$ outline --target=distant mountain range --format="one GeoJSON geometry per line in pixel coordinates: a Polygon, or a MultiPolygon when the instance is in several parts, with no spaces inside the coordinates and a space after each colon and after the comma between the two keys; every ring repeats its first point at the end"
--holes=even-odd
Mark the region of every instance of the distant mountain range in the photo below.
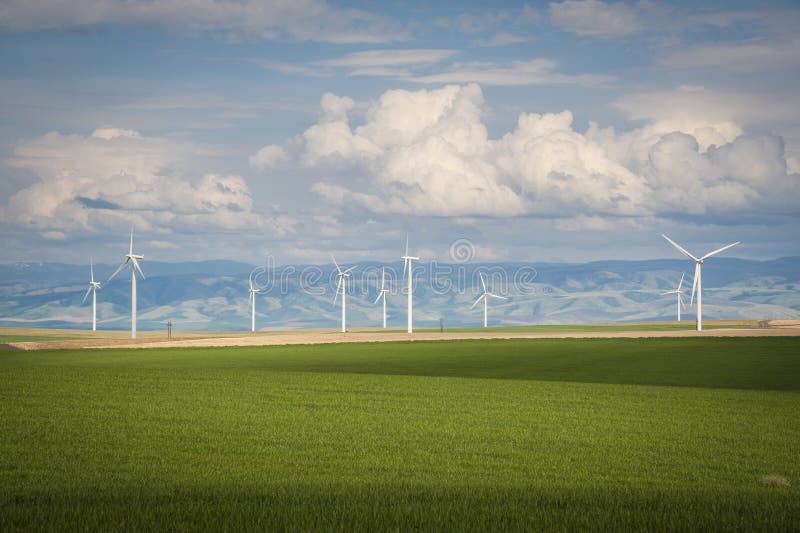
{"type": "MultiPolygon", "coordinates": [[[[416,327],[438,327],[441,319],[446,327],[481,325],[483,306],[469,307],[480,294],[478,272],[487,274],[491,291],[509,297],[505,300],[490,299],[489,325],[552,324],[673,320],[677,311],[674,296],[661,296],[662,291],[674,289],[685,270],[686,320],[694,320],[694,310],[688,306],[692,287],[693,263],[681,260],[654,260],[646,261],[602,261],[579,264],[496,263],[488,264],[415,264],[414,314],[416,327]]],[[[146,278],[138,283],[139,328],[143,330],[162,329],[167,320],[172,320],[177,330],[245,330],[249,328],[248,281],[253,265],[221,260],[178,263],[143,262],[146,278]]],[[[703,269],[705,319],[775,319],[800,317],[800,256],[766,261],[715,258],[703,269]]],[[[91,318],[91,303],[80,304],[89,282],[89,266],[54,263],[0,264],[0,326],[72,328],[88,328],[91,318]]],[[[296,265],[257,269],[254,280],[264,289],[256,297],[257,328],[276,329],[339,326],[340,304],[333,305],[336,275],[333,265],[296,265]]],[[[387,272],[389,327],[405,327],[406,309],[402,264],[357,263],[348,290],[348,326],[355,327],[380,326],[381,306],[375,304],[382,266],[387,272]]],[[[110,282],[104,282],[98,294],[98,329],[128,329],[130,308],[130,274],[126,270],[110,282]]],[[[105,281],[117,265],[95,265],[96,279],[105,281]]]]}

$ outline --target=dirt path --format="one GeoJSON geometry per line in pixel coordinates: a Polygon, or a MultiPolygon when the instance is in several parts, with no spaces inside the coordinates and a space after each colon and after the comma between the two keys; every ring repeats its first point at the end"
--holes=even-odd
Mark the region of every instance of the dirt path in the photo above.
{"type": "MultiPolygon", "coordinates": [[[[81,332],[78,339],[14,342],[6,343],[12,348],[24,350],[101,348],[149,348],[194,347],[257,346],[365,342],[424,341],[474,339],[621,338],[690,337],[746,337],[769,336],[800,336],[800,319],[779,321],[761,321],[758,327],[709,329],[701,332],[690,330],[583,331],[548,333],[526,332],[417,332],[410,335],[404,332],[384,332],[373,330],[356,330],[343,334],[336,330],[314,330],[241,333],[192,332],[171,340],[163,339],[163,333],[146,332],[136,341],[126,338],[127,332],[102,332],[100,338],[81,332]]],[[[75,332],[65,331],[63,335],[75,335],[75,332]]]]}

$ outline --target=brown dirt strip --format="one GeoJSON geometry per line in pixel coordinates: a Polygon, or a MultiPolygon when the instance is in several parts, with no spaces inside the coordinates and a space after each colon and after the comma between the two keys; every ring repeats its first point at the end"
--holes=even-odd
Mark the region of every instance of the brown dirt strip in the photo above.
{"type": "Polygon", "coordinates": [[[190,333],[171,340],[163,339],[163,333],[148,332],[135,341],[124,337],[125,332],[104,332],[103,338],[93,338],[89,335],[82,335],[80,339],[19,342],[8,343],[10,347],[23,350],[105,348],[153,348],[200,347],[257,346],[368,342],[426,341],[482,339],[547,339],[570,338],[650,338],[800,336],[800,321],[769,321],[760,323],[759,327],[711,329],[698,332],[691,330],[564,332],[552,333],[520,332],[420,332],[409,334],[402,332],[382,332],[358,330],[343,334],[337,330],[313,330],[246,333],[190,333]]]}

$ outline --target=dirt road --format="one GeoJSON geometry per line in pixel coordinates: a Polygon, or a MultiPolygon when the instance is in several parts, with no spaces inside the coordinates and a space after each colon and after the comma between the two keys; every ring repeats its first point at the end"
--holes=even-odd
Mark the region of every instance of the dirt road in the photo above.
{"type": "MultiPolygon", "coordinates": [[[[127,337],[127,332],[77,332],[70,330],[46,330],[53,340],[41,340],[13,342],[6,343],[9,347],[22,350],[108,348],[220,347],[231,346],[257,346],[365,342],[422,341],[480,339],[603,338],[705,337],[800,336],[800,320],[783,320],[755,322],[753,327],[727,327],[699,332],[692,330],[655,330],[606,331],[602,330],[586,331],[534,332],[529,331],[509,332],[490,331],[438,332],[417,332],[410,334],[403,332],[385,332],[374,329],[356,329],[345,334],[333,329],[281,331],[248,333],[238,332],[200,332],[184,333],[170,340],[164,338],[163,332],[144,332],[136,342],[127,337]],[[59,336],[80,338],[59,339],[59,336]]],[[[3,330],[3,334],[9,336],[41,336],[43,330],[20,329],[16,330],[3,330]]]]}

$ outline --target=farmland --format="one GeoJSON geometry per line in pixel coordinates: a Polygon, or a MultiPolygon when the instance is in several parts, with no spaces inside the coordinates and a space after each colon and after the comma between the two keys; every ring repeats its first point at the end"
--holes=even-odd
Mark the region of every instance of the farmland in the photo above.
{"type": "Polygon", "coordinates": [[[0,529],[287,529],[291,530],[392,529],[743,529],[783,530],[800,528],[800,419],[800,362],[797,337],[747,338],[531,339],[369,343],[252,347],[88,350],[0,351],[0,529]],[[787,480],[789,487],[765,486],[765,475],[787,480]]]}

